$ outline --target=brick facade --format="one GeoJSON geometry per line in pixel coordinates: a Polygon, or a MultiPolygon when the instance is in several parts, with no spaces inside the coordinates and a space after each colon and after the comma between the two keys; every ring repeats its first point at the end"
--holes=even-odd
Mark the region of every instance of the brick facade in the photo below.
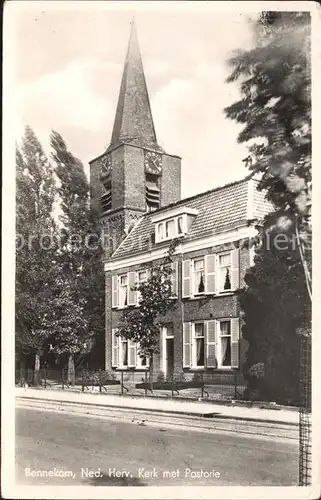
{"type": "MultiPolygon", "coordinates": [[[[192,259],[231,250],[240,246],[239,253],[239,265],[240,287],[244,282],[243,277],[249,265],[249,251],[242,242],[237,241],[213,247],[209,247],[173,256],[173,262],[178,262],[178,297],[174,309],[168,312],[165,317],[160,318],[161,324],[172,324],[174,336],[174,372],[184,372],[187,379],[192,377],[196,370],[183,368],[183,322],[205,321],[217,319],[239,318],[240,314],[238,298],[234,292],[218,295],[208,295],[197,298],[182,298],[182,260],[192,259]]],[[[118,270],[106,272],[106,369],[118,373],[112,368],[111,357],[112,344],[111,333],[113,328],[117,328],[124,310],[112,308],[112,275],[123,274],[144,269],[151,267],[151,262],[138,265],[125,267],[118,270]]],[[[162,371],[163,344],[160,339],[160,352],[154,355],[154,370],[155,376],[162,371]]],[[[241,368],[247,347],[247,343],[242,337],[240,323],[239,364],[241,368]]],[[[162,260],[155,260],[153,264],[158,265],[162,260]]],[[[137,380],[141,379],[141,371],[137,375],[137,380]]]]}

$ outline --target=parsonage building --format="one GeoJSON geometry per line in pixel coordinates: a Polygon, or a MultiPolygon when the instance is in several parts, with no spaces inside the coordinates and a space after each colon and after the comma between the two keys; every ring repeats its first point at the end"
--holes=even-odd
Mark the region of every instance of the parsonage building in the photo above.
{"type": "Polygon", "coordinates": [[[173,239],[179,238],[173,257],[172,289],[176,304],[163,320],[159,351],[154,360],[154,372],[163,372],[165,376],[184,372],[187,379],[196,372],[230,371],[240,369],[248,345],[241,335],[240,308],[235,291],[244,285],[243,277],[251,262],[252,251],[246,243],[256,232],[247,222],[262,218],[268,208],[262,193],[256,190],[256,181],[244,179],[182,200],[180,195],[181,177],[181,157],[164,151],[157,142],[135,26],[132,25],[110,145],[104,153],[90,162],[91,188],[91,203],[99,211],[101,226],[109,243],[104,264],[106,289],[106,369],[110,371],[133,370],[141,371],[148,368],[148,360],[140,357],[134,342],[114,336],[125,308],[138,306],[139,295],[131,289],[134,284],[147,278],[152,263],[162,262],[173,239]]]}

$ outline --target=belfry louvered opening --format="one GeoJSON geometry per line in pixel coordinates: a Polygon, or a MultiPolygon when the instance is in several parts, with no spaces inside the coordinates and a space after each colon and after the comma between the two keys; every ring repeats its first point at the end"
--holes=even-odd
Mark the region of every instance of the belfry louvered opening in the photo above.
{"type": "Polygon", "coordinates": [[[159,178],[157,175],[146,173],[146,202],[147,210],[150,211],[157,209],[160,205],[160,195],[159,178]]]}
{"type": "Polygon", "coordinates": [[[105,212],[111,210],[112,206],[112,196],[111,181],[110,177],[102,181],[102,187],[103,187],[101,199],[101,208],[102,212],[105,212]]]}

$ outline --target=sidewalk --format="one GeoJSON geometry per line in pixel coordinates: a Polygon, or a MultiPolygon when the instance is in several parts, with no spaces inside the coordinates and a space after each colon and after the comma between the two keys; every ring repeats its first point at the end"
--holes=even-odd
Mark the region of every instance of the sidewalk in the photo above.
{"type": "Polygon", "coordinates": [[[155,398],[142,397],[138,398],[126,396],[120,396],[96,393],[80,393],[44,389],[22,388],[15,388],[15,396],[20,398],[53,401],[89,405],[138,410],[144,410],[165,413],[188,415],[194,416],[215,417],[222,419],[234,419],[238,420],[276,423],[295,426],[299,424],[299,411],[282,409],[276,410],[270,409],[248,408],[203,402],[194,402],[171,400],[163,400],[155,398]]]}

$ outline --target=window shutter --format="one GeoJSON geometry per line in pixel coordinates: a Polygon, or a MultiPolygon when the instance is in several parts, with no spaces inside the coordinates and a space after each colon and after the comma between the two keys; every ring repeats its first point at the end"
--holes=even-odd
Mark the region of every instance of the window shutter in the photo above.
{"type": "Polygon", "coordinates": [[[206,327],[206,363],[207,367],[213,368],[217,368],[216,351],[216,321],[214,320],[210,320],[205,323],[206,327]]]}
{"type": "Polygon", "coordinates": [[[232,318],[231,321],[231,366],[234,368],[239,368],[239,336],[240,338],[239,331],[239,318],[232,318]]]}
{"type": "Polygon", "coordinates": [[[190,260],[186,260],[182,262],[182,275],[183,273],[182,282],[182,297],[190,297],[191,293],[191,266],[191,262],[190,260]]]}
{"type": "Polygon", "coordinates": [[[172,272],[171,276],[172,286],[172,295],[175,297],[179,296],[178,295],[178,261],[171,263],[172,272]]]}
{"type": "Polygon", "coordinates": [[[238,289],[240,285],[239,280],[239,249],[235,249],[231,251],[231,289],[233,290],[238,289]]]}
{"type": "Polygon", "coordinates": [[[135,285],[136,281],[136,272],[129,272],[128,275],[128,305],[136,305],[136,291],[132,290],[132,287],[135,285]]]}
{"type": "Polygon", "coordinates": [[[112,278],[112,306],[113,308],[118,306],[118,277],[117,275],[113,275],[112,278]]]}
{"type": "Polygon", "coordinates": [[[135,367],[136,365],[136,343],[132,340],[128,339],[128,366],[131,367],[135,367]]]}
{"type": "Polygon", "coordinates": [[[215,267],[216,276],[215,283],[215,294],[219,294],[220,290],[219,289],[220,284],[219,267],[219,258],[218,254],[216,254],[214,255],[215,267]]]}
{"type": "Polygon", "coordinates": [[[254,243],[249,240],[249,265],[250,267],[254,266],[255,248],[254,243]]]}
{"type": "Polygon", "coordinates": [[[211,294],[210,293],[214,294],[215,292],[215,255],[213,254],[211,255],[206,255],[205,258],[205,293],[211,294]]]}
{"type": "Polygon", "coordinates": [[[119,337],[116,336],[117,329],[112,329],[112,366],[114,367],[118,367],[119,363],[119,337]]]}
{"type": "Polygon", "coordinates": [[[191,367],[192,345],[192,330],[191,323],[185,322],[187,323],[183,323],[183,367],[191,367]]]}

